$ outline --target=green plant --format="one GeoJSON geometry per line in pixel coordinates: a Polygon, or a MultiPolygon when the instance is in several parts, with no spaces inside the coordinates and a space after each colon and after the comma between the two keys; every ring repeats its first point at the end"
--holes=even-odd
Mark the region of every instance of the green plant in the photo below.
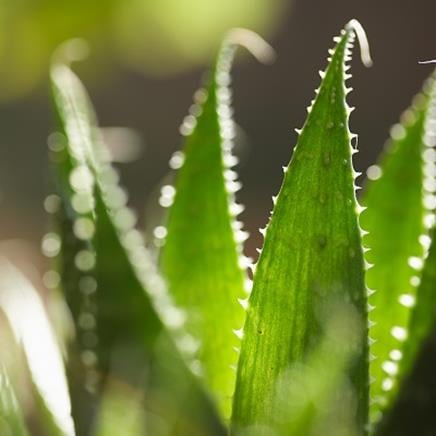
{"type": "Polygon", "coordinates": [[[231,116],[230,68],[237,45],[244,45],[261,60],[271,59],[271,48],[255,34],[238,28],[223,42],[204,89],[196,93],[196,102],[181,128],[187,139],[183,151],[172,156],[171,166],[178,170],[174,186],[163,185],[161,204],[169,208],[165,222],[154,231],[159,252],[156,263],[152,248],[145,246],[111,160],[86,91],[68,64],[76,56],[77,40],[62,45],[54,57],[51,78],[59,131],[49,141],[55,193],[46,198],[45,207],[52,216],[54,230],[43,238],[43,252],[53,259],[53,269],[45,273],[45,282],[61,304],[65,298],[75,333],[58,336],[66,351],[66,369],[69,393],[59,352],[35,290],[7,260],[1,260],[0,303],[6,318],[3,350],[9,350],[1,368],[1,434],[27,435],[18,397],[23,397],[18,379],[24,374],[30,381],[32,399],[41,433],[53,435],[215,435],[260,436],[392,434],[382,425],[396,407],[421,346],[432,333],[436,317],[433,300],[436,269],[436,247],[433,240],[435,193],[436,81],[431,77],[392,132],[379,166],[370,166],[361,208],[358,202],[352,156],[357,150],[347,123],[352,109],[346,104],[348,68],[353,40],[357,34],[364,63],[370,64],[366,37],[359,23],[353,19],[335,40],[329,63],[298,139],[264,235],[263,247],[252,276],[246,272],[251,263],[243,254],[242,242],[248,237],[236,217],[242,210],[233,197],[240,186],[232,167],[238,162],[231,152],[234,127],[231,116]],[[33,346],[40,341],[51,375],[41,372],[41,351],[33,346]],[[51,376],[58,390],[47,380],[51,376]]]}

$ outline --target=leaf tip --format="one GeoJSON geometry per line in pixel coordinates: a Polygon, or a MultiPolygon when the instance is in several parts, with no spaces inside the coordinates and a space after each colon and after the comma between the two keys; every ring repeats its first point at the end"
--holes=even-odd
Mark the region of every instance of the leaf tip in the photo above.
{"type": "Polygon", "coordinates": [[[69,65],[71,63],[85,60],[88,56],[90,51],[90,47],[86,40],[79,38],[73,38],[67,40],[58,46],[53,55],[53,64],[62,63],[69,65]]]}
{"type": "Polygon", "coordinates": [[[363,65],[367,67],[372,67],[373,63],[370,53],[369,45],[367,36],[365,31],[363,27],[360,22],[356,19],[352,19],[345,25],[345,30],[348,32],[353,32],[357,38],[360,46],[361,58],[363,65]]]}
{"type": "Polygon", "coordinates": [[[274,48],[259,35],[255,32],[244,28],[233,28],[227,35],[226,42],[233,45],[239,45],[246,48],[259,62],[266,64],[270,64],[274,62],[277,56],[274,48]]]}

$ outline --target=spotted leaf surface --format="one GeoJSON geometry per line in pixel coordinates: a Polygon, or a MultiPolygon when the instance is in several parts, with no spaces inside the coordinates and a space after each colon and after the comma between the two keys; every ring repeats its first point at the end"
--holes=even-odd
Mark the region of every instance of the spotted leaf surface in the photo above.
{"type": "Polygon", "coordinates": [[[369,334],[371,338],[371,356],[370,372],[373,381],[371,385],[371,420],[376,421],[380,416],[380,410],[388,406],[398,371],[398,362],[402,359],[404,342],[407,338],[407,332],[411,308],[414,304],[416,289],[420,281],[423,258],[429,242],[428,230],[432,217],[428,210],[434,207],[434,152],[426,138],[426,127],[431,99],[430,95],[434,86],[432,78],[425,87],[423,92],[416,97],[411,107],[403,114],[401,123],[393,127],[391,139],[387,144],[379,165],[368,168],[368,180],[362,201],[367,208],[362,214],[361,223],[364,230],[368,232],[364,238],[364,244],[369,250],[366,255],[366,260],[373,265],[367,272],[367,284],[374,292],[369,301],[374,308],[370,315],[371,328],[369,334]]]}
{"type": "MultiPolygon", "coordinates": [[[[300,134],[266,231],[264,245],[255,271],[253,288],[249,303],[238,369],[232,421],[234,433],[264,435],[280,430],[280,420],[275,411],[276,393],[281,375],[296,365],[307,363],[307,356],[320,346],[326,317],[345,305],[357,324],[358,334],[345,341],[342,346],[349,350],[353,358],[345,366],[343,375],[351,387],[351,400],[356,402],[351,416],[355,426],[363,434],[367,418],[368,384],[368,361],[366,339],[367,302],[364,281],[364,268],[352,163],[351,159],[354,152],[348,127],[349,109],[345,100],[346,61],[349,57],[355,29],[360,36],[364,31],[354,19],[336,40],[336,45],[315,100],[300,134]]],[[[334,368],[335,354],[331,353],[325,366],[334,368]]],[[[319,412],[323,406],[321,402],[312,406],[319,412]]],[[[291,402],[299,399],[288,397],[291,402]]]]}

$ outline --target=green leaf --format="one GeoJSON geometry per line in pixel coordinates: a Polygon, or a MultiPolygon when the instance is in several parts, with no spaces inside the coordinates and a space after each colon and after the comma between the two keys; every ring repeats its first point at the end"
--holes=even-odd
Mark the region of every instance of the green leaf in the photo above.
{"type": "Polygon", "coordinates": [[[79,80],[65,63],[59,62],[52,67],[52,78],[55,100],[63,132],[67,139],[66,146],[58,151],[55,160],[66,211],[73,224],[69,234],[86,242],[86,247],[68,255],[73,261],[68,267],[78,270],[76,275],[80,276],[78,292],[82,293],[82,307],[77,320],[78,337],[97,335],[98,342],[83,342],[81,356],[86,370],[85,374],[93,384],[87,388],[98,393],[111,372],[128,383],[143,387],[147,412],[161,418],[147,421],[147,431],[154,435],[166,434],[170,435],[201,434],[221,435],[225,432],[210,400],[184,362],[173,341],[185,343],[191,340],[182,329],[184,314],[173,306],[144,246],[140,233],[133,228],[135,221],[133,213],[125,205],[127,196],[118,185],[118,175],[110,164],[108,152],[100,137],[92,108],[85,90],[79,80]],[[78,198],[87,198],[84,209],[78,198]]]}
{"type": "Polygon", "coordinates": [[[372,339],[370,371],[372,382],[370,389],[371,403],[371,421],[376,421],[380,416],[380,410],[387,406],[398,370],[398,363],[403,353],[403,345],[406,338],[410,312],[413,305],[417,285],[420,279],[420,270],[424,253],[424,245],[429,239],[425,225],[428,200],[425,184],[431,189],[434,184],[430,178],[424,179],[424,163],[432,165],[429,160],[434,152],[430,149],[425,150],[424,137],[430,99],[429,93],[433,85],[429,82],[425,87],[423,92],[416,97],[412,106],[403,114],[401,123],[393,127],[391,139],[387,145],[379,166],[373,166],[368,169],[368,181],[363,198],[363,205],[367,207],[361,217],[362,228],[369,233],[364,238],[364,246],[369,249],[365,259],[373,265],[367,272],[367,285],[375,291],[369,302],[374,308],[370,315],[371,324],[370,335],[372,339]]]}
{"type": "Polygon", "coordinates": [[[64,365],[56,338],[52,330],[40,296],[29,280],[13,265],[6,258],[0,258],[0,308],[6,316],[14,337],[24,354],[25,362],[23,371],[28,372],[31,384],[39,422],[45,435],[52,436],[75,436],[74,424],[71,415],[71,407],[64,365]]]}
{"type": "MultiPolygon", "coordinates": [[[[363,429],[367,421],[368,385],[368,370],[366,336],[367,301],[364,280],[364,267],[352,162],[351,136],[348,127],[349,108],[344,100],[347,92],[344,83],[347,78],[345,62],[348,58],[355,31],[361,41],[362,48],[367,49],[362,27],[354,19],[336,40],[337,44],[312,107],[300,135],[275,205],[271,219],[266,231],[264,245],[255,271],[253,289],[249,303],[238,369],[232,421],[234,433],[238,433],[246,428],[261,428],[258,433],[264,435],[276,428],[275,404],[275,389],[281,374],[294,364],[305,361],[308,354],[316,349],[322,338],[322,326],[326,311],[335,302],[351,305],[357,316],[359,328],[358,340],[344,344],[354,356],[353,363],[348,365],[344,374],[351,384],[357,403],[353,418],[357,427],[363,429]]],[[[334,364],[334,354],[328,357],[334,364]]],[[[363,49],[362,55],[369,54],[363,49]]]]}
{"type": "Polygon", "coordinates": [[[184,147],[184,162],[177,175],[175,187],[165,186],[162,191],[163,200],[174,198],[167,220],[167,232],[162,228],[156,229],[167,234],[161,254],[161,268],[175,302],[187,312],[186,330],[200,343],[195,356],[200,370],[210,390],[214,393],[223,414],[228,418],[231,411],[231,398],[234,391],[236,366],[240,341],[233,331],[243,327],[245,311],[239,301],[247,298],[247,286],[246,263],[242,251],[242,243],[248,235],[242,231],[242,224],[234,219],[243,207],[235,203],[234,194],[241,186],[236,180],[236,173],[230,169],[236,162],[236,158],[231,154],[234,125],[231,117],[229,81],[231,64],[238,43],[245,45],[264,57],[270,54],[272,49],[255,34],[244,29],[235,29],[229,35],[219,52],[216,62],[210,74],[207,88],[196,92],[197,100],[193,113],[199,113],[198,117],[188,116],[181,130],[188,135],[184,147]]]}
{"type": "MultiPolygon", "coordinates": [[[[387,436],[398,434],[401,430],[401,421],[397,418],[402,415],[406,407],[412,404],[413,399],[422,398],[429,402],[434,394],[432,390],[434,386],[421,376],[416,377],[421,368],[423,362],[429,359],[428,346],[435,336],[436,330],[436,310],[434,302],[436,295],[436,255],[435,228],[432,232],[433,239],[423,271],[421,281],[416,293],[416,303],[411,313],[408,332],[408,338],[402,349],[402,358],[397,367],[398,373],[392,383],[389,392],[389,402],[384,406],[382,419],[377,422],[373,433],[378,436],[387,436]]],[[[421,403],[415,407],[423,407],[421,403]]]]}
{"type": "Polygon", "coordinates": [[[435,303],[436,293],[436,251],[435,230],[432,230],[432,243],[425,263],[420,286],[418,287],[415,306],[412,312],[409,325],[408,338],[404,348],[404,355],[400,367],[401,376],[405,376],[409,373],[418,354],[423,344],[429,337],[436,325],[436,307],[435,303]]]}
{"type": "Polygon", "coordinates": [[[23,436],[28,436],[29,434],[25,426],[22,412],[17,402],[13,388],[10,383],[8,376],[4,367],[0,364],[0,434],[4,435],[23,436]]]}
{"type": "MultiPolygon", "coordinates": [[[[350,305],[336,302],[329,309],[323,322],[323,332],[318,346],[309,352],[304,362],[296,362],[280,374],[276,387],[274,408],[280,435],[309,435],[313,436],[336,435],[353,436],[359,434],[354,417],[355,393],[346,378],[346,373],[350,363],[355,356],[353,351],[348,345],[350,341],[362,341],[359,329],[359,321],[356,313],[350,305]],[[333,354],[336,359],[330,359],[333,354]]],[[[256,428],[251,427],[247,433],[251,436],[256,434],[256,428]]]]}
{"type": "MultiPolygon", "coordinates": [[[[435,229],[432,233],[433,240],[423,269],[421,281],[416,294],[416,303],[411,313],[408,331],[408,337],[402,349],[402,358],[397,364],[395,378],[391,376],[391,380],[388,400],[384,406],[382,416],[375,424],[373,434],[380,436],[399,434],[401,430],[401,420],[398,419],[411,404],[413,408],[413,400],[420,398],[426,399],[427,404],[433,393],[432,383],[427,383],[426,379],[418,375],[421,370],[423,362],[429,359],[429,345],[435,336],[436,330],[436,311],[434,302],[436,294],[435,282],[436,278],[436,246],[434,238],[435,229]]],[[[420,402],[416,407],[423,406],[420,402]]]]}
{"type": "MultiPolygon", "coordinates": [[[[97,283],[95,265],[83,266],[83,260],[87,254],[91,261],[95,256],[95,249],[92,236],[95,231],[95,200],[92,174],[86,162],[86,155],[92,152],[86,136],[82,135],[74,117],[95,118],[84,102],[86,97],[82,89],[77,87],[76,92],[81,96],[75,98],[81,103],[77,110],[74,97],[67,93],[64,104],[54,90],[53,95],[53,106],[65,104],[66,114],[60,111],[54,111],[61,130],[68,130],[68,134],[57,132],[51,134],[48,140],[53,173],[53,182],[56,193],[48,196],[44,203],[46,211],[52,215],[53,229],[44,236],[42,245],[43,253],[54,260],[46,276],[54,277],[54,286],[58,286],[65,297],[75,326],[74,340],[70,340],[67,344],[68,351],[67,371],[72,403],[72,411],[79,434],[88,435],[98,402],[97,387],[97,379],[99,371],[96,364],[96,345],[98,341],[96,319],[96,297],[97,283]],[[59,247],[58,251],[50,251],[50,241],[57,241],[59,247]],[[69,121],[67,113],[72,114],[69,121]]],[[[71,42],[64,50],[75,47],[71,42]]],[[[74,85],[66,82],[66,90],[74,85]]]]}
{"type": "MultiPolygon", "coordinates": [[[[421,235],[420,241],[424,243],[424,248],[426,252],[424,256],[424,265],[416,291],[415,301],[410,311],[407,333],[407,339],[401,349],[401,359],[395,362],[395,374],[388,374],[388,379],[392,380],[389,391],[387,392],[389,401],[385,405],[383,420],[378,426],[376,430],[377,435],[391,434],[398,425],[395,421],[395,417],[400,413],[403,406],[409,398],[411,389],[410,384],[414,382],[411,378],[416,371],[416,363],[427,357],[423,352],[436,331],[436,307],[434,303],[436,294],[436,263],[435,218],[434,210],[426,214],[425,220],[427,224],[433,226],[430,235],[421,235]]],[[[424,87],[427,102],[426,107],[427,111],[422,142],[425,147],[423,155],[425,163],[424,170],[424,204],[430,209],[430,200],[434,199],[435,185],[435,171],[434,144],[436,116],[436,85],[435,74],[433,74],[424,87]]],[[[421,386],[419,395],[426,397],[425,386],[421,386]]]]}

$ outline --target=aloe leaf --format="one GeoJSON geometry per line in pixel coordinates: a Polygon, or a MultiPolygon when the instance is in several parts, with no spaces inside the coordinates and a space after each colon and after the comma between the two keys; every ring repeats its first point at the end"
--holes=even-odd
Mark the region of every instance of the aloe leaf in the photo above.
{"type": "MultiPolygon", "coordinates": [[[[323,332],[318,345],[306,355],[305,362],[296,362],[280,374],[276,389],[276,398],[274,406],[279,430],[276,434],[283,435],[309,435],[313,436],[334,435],[342,435],[353,436],[359,434],[354,417],[355,394],[346,377],[347,369],[350,363],[354,358],[354,352],[349,346],[350,341],[355,342],[362,341],[357,314],[352,305],[335,302],[326,312],[323,322],[323,332]],[[336,359],[330,359],[333,354],[336,359]]],[[[256,428],[250,428],[245,434],[256,435],[256,428]]]]}
{"type": "Polygon", "coordinates": [[[78,323],[79,335],[88,334],[90,326],[94,328],[98,341],[92,348],[82,349],[82,356],[93,375],[98,370],[95,388],[99,393],[108,373],[113,372],[130,384],[144,387],[145,408],[165,422],[164,430],[158,420],[148,423],[147,431],[154,435],[211,434],[223,434],[224,430],[209,398],[201,388],[174,345],[174,340],[183,346],[191,340],[182,329],[184,314],[173,306],[144,246],[140,233],[133,228],[135,222],[133,213],[125,206],[126,194],[118,185],[118,175],[109,162],[108,152],[99,135],[94,113],[84,87],[68,66],[61,62],[55,62],[52,71],[52,78],[55,100],[63,132],[67,138],[66,146],[55,159],[58,166],[58,175],[66,174],[65,178],[59,177],[65,204],[74,221],[73,232],[76,238],[86,240],[88,246],[70,256],[74,261],[69,268],[74,268],[87,279],[75,290],[92,296],[92,304],[81,314],[96,321],[90,325],[78,323]],[[86,194],[91,197],[90,208],[82,210],[74,200],[75,195],[86,194]],[[84,229],[76,223],[83,219],[87,220],[84,229]],[[91,284],[92,292],[87,292],[87,287],[91,284]]]}
{"type": "MultiPolygon", "coordinates": [[[[367,298],[364,282],[364,267],[352,162],[353,149],[348,125],[349,109],[345,100],[347,90],[344,84],[348,76],[346,62],[350,56],[350,48],[356,31],[363,48],[367,47],[362,27],[353,19],[335,40],[337,42],[317,95],[300,135],[266,230],[264,245],[255,272],[252,293],[250,297],[238,368],[232,420],[233,431],[237,434],[247,428],[258,428],[261,435],[268,434],[275,428],[274,391],[281,374],[294,364],[305,361],[306,355],[316,348],[322,337],[322,318],[324,310],[334,301],[352,304],[358,318],[360,339],[366,337],[367,298]]],[[[353,418],[357,428],[364,429],[367,420],[368,386],[368,359],[366,342],[362,340],[344,344],[354,355],[353,363],[346,368],[345,375],[351,384],[357,403],[353,418]]],[[[364,49],[362,58],[369,55],[364,49]]],[[[335,354],[329,357],[334,362],[335,354]]]]}
{"type": "Polygon", "coordinates": [[[28,436],[29,434],[25,425],[22,412],[18,404],[14,391],[5,369],[1,364],[0,369],[0,434],[4,435],[23,436],[28,436]]]}
{"type": "Polygon", "coordinates": [[[44,429],[44,434],[52,436],[75,436],[74,424],[71,415],[71,406],[64,366],[61,354],[40,297],[28,279],[6,259],[2,258],[0,262],[0,308],[4,313],[8,321],[15,339],[20,345],[24,353],[26,364],[35,393],[40,422],[44,429]]]}
{"type": "MultiPolygon", "coordinates": [[[[96,348],[98,342],[96,316],[97,301],[96,292],[97,288],[96,269],[92,263],[95,258],[95,250],[93,238],[95,231],[95,198],[92,174],[86,162],[86,152],[90,153],[89,144],[85,144],[73,119],[65,129],[69,129],[69,136],[74,135],[74,142],[68,139],[68,135],[61,132],[51,133],[48,142],[53,171],[53,179],[56,193],[48,196],[44,203],[46,211],[52,215],[53,229],[44,236],[42,244],[43,253],[53,260],[51,268],[45,275],[47,284],[50,288],[58,287],[65,297],[75,327],[74,338],[67,343],[67,370],[72,402],[72,411],[79,434],[88,435],[98,402],[98,381],[100,372],[96,360],[96,348]],[[88,265],[84,261],[88,257],[88,265]]],[[[69,99],[64,103],[70,112],[74,111],[74,99],[69,99]]],[[[82,104],[78,116],[83,113],[92,118],[92,113],[84,112],[88,109],[82,104]]],[[[56,112],[60,127],[64,122],[60,113],[56,112]]],[[[53,94],[54,101],[56,105],[56,94],[53,94]]]]}
{"type": "Polygon", "coordinates": [[[361,217],[362,228],[369,233],[364,236],[364,245],[369,249],[365,259],[373,265],[367,272],[367,285],[376,292],[370,297],[370,303],[374,308],[370,315],[371,328],[369,333],[372,340],[370,350],[372,357],[370,368],[372,383],[370,388],[371,402],[371,421],[376,421],[380,416],[380,411],[388,406],[398,370],[398,363],[403,354],[403,344],[406,339],[409,319],[420,277],[423,258],[429,240],[427,228],[431,217],[427,212],[428,207],[432,207],[433,175],[424,179],[424,167],[428,175],[434,165],[433,149],[425,147],[425,133],[429,110],[431,88],[434,86],[431,79],[414,101],[413,105],[403,114],[401,123],[393,127],[392,135],[379,164],[368,168],[368,180],[362,201],[366,208],[361,217]]]}
{"type": "MultiPolygon", "coordinates": [[[[383,420],[377,423],[376,435],[393,434],[398,425],[395,421],[395,417],[402,413],[402,408],[410,399],[411,383],[421,361],[427,357],[425,353],[426,345],[434,336],[436,329],[436,307],[434,303],[436,294],[435,280],[436,276],[436,263],[435,218],[434,210],[425,216],[426,226],[433,226],[429,233],[421,235],[420,240],[423,244],[425,252],[423,269],[420,275],[415,297],[411,299],[411,306],[409,320],[407,328],[407,338],[395,363],[394,374],[388,374],[389,385],[388,400],[385,405],[383,420]]],[[[426,122],[422,141],[425,147],[424,156],[425,163],[424,170],[424,203],[430,210],[430,201],[434,201],[436,163],[434,157],[434,139],[436,132],[435,124],[436,120],[436,84],[434,73],[424,87],[428,98],[426,122]]],[[[424,398],[431,387],[419,386],[419,396],[424,398]]]]}
{"type": "Polygon", "coordinates": [[[403,358],[400,367],[400,375],[404,376],[409,373],[418,354],[423,344],[429,337],[436,325],[436,308],[435,303],[436,288],[435,284],[436,272],[436,251],[435,232],[433,229],[432,233],[433,237],[431,246],[425,264],[420,285],[417,290],[416,303],[411,315],[408,333],[408,339],[404,348],[403,358]]]}
{"type": "Polygon", "coordinates": [[[187,135],[184,147],[184,163],[178,172],[174,188],[167,185],[162,190],[163,202],[174,200],[169,210],[166,228],[158,227],[154,234],[164,233],[164,244],[161,253],[161,268],[175,302],[187,312],[186,330],[198,341],[199,346],[195,356],[198,370],[204,378],[210,390],[214,393],[223,414],[228,418],[231,411],[231,398],[234,391],[236,365],[240,340],[233,332],[243,327],[245,312],[239,300],[247,299],[247,286],[246,263],[242,251],[242,243],[249,235],[242,230],[242,224],[234,218],[243,208],[235,203],[234,194],[240,188],[236,173],[230,169],[238,160],[231,154],[234,125],[231,116],[229,81],[231,64],[238,44],[244,45],[264,58],[273,50],[255,34],[244,29],[234,29],[223,44],[209,78],[207,88],[196,92],[197,101],[180,130],[187,135]]]}
{"type": "MultiPolygon", "coordinates": [[[[404,415],[405,411],[409,412],[410,404],[412,408],[412,417],[417,407],[423,408],[420,402],[415,406],[413,402],[420,398],[425,402],[429,402],[434,394],[433,390],[434,386],[417,374],[423,362],[429,358],[428,351],[428,345],[435,335],[436,331],[436,309],[434,304],[436,293],[436,244],[434,240],[434,228],[432,232],[433,239],[423,271],[421,281],[416,294],[416,303],[411,313],[408,331],[408,338],[402,349],[402,358],[397,367],[398,373],[392,383],[389,392],[389,401],[383,410],[383,417],[377,422],[373,432],[378,436],[406,434],[407,430],[401,427],[401,421],[397,418],[404,415]],[[421,380],[417,384],[416,380],[421,380]]],[[[424,416],[432,409],[424,410],[424,416]]]]}

